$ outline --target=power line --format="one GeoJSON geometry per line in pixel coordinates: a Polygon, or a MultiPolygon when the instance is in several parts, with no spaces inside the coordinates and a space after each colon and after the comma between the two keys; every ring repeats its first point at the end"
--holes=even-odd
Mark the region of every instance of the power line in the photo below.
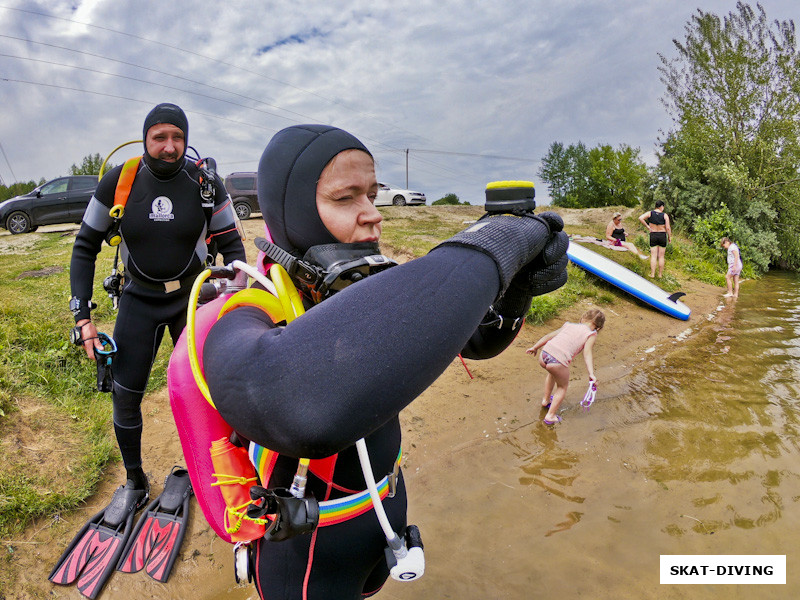
{"type": "Polygon", "coordinates": [[[538,161],[532,159],[483,154],[467,153],[460,152],[442,151],[409,148],[409,152],[427,153],[447,155],[471,157],[487,158],[501,160],[508,160],[522,162],[526,162],[534,164],[538,162],[538,161]]]}
{"type": "MultiPolygon", "coordinates": [[[[3,155],[11,173],[12,177],[15,183],[17,180],[12,168],[10,162],[2,145],[2,143],[0,143],[0,151],[3,155]]],[[[0,176],[0,180],[2,179],[0,176]]]]}
{"type": "Polygon", "coordinates": [[[302,121],[271,112],[252,107],[247,106],[243,104],[197,92],[164,84],[152,82],[146,80],[109,72],[80,66],[61,63],[46,60],[12,55],[0,53],[0,57],[5,57],[42,63],[57,66],[81,70],[103,75],[125,79],[132,81],[161,87],[194,95],[229,104],[250,110],[256,111],[283,119],[299,123],[302,121]]]}
{"type": "MultiPolygon", "coordinates": [[[[168,44],[164,42],[94,24],[31,10],[0,5],[0,8],[73,23],[93,28],[155,44],[180,52],[188,54],[245,72],[256,76],[294,89],[340,106],[358,115],[364,116],[403,132],[425,139],[424,137],[391,123],[385,121],[371,114],[353,108],[339,101],[275,78],[270,77],[256,71],[222,60],[205,55],[195,51],[168,44]]],[[[286,110],[279,107],[275,107],[281,110],[286,110]]]]}
{"type": "MultiPolygon", "coordinates": [[[[148,105],[152,104],[152,100],[144,100],[90,90],[66,86],[2,77],[0,77],[2,81],[27,84],[86,93],[106,97],[131,101],[148,105]]],[[[218,119],[242,125],[263,129],[274,132],[279,131],[271,127],[267,127],[245,122],[238,120],[193,110],[186,110],[183,112],[204,116],[209,118],[218,119]]]]}
{"type": "MultiPolygon", "coordinates": [[[[57,49],[101,59],[106,62],[112,62],[140,69],[168,77],[174,78],[229,94],[273,108],[308,119],[316,120],[313,117],[292,111],[257,99],[222,88],[175,74],[158,70],[135,63],[124,61],[93,53],[48,43],[36,41],[18,37],[0,34],[0,37],[10,39],[57,49]]],[[[39,59],[26,59],[29,60],[41,60],[39,59]]],[[[75,66],[72,68],[84,68],[75,66]]]]}

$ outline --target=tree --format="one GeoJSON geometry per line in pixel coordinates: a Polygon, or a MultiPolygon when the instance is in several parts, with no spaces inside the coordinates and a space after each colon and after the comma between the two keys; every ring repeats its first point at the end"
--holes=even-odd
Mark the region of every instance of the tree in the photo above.
{"type": "Polygon", "coordinates": [[[678,56],[670,59],[661,54],[659,71],[667,92],[663,100],[676,125],[662,141],[656,173],[659,181],[652,194],[664,200],[678,221],[696,232],[695,224],[724,208],[729,212],[733,229],[746,239],[734,240],[761,270],[776,264],[800,269],[800,62],[793,21],[769,21],[762,6],[752,7],[742,1],[723,19],[699,9],[686,25],[685,41],[672,40],[678,56]]]}
{"type": "MultiPolygon", "coordinates": [[[[95,155],[88,155],[83,158],[80,168],[74,164],[70,168],[70,175],[99,175],[104,158],[98,153],[93,154],[95,155]]],[[[115,166],[107,162],[105,169],[106,172],[115,166]]]]}
{"type": "Polygon", "coordinates": [[[646,167],[639,157],[639,150],[623,144],[616,151],[609,145],[600,145],[590,150],[581,142],[566,148],[559,142],[553,142],[543,160],[538,174],[548,185],[553,205],[571,208],[597,207],[614,205],[635,206],[639,204],[641,186],[648,173],[646,167]]]}
{"type": "Polygon", "coordinates": [[[455,193],[450,193],[435,201],[431,205],[469,205],[467,201],[461,202],[458,197],[455,193]]]}
{"type": "Polygon", "coordinates": [[[40,179],[38,184],[33,181],[23,182],[17,182],[9,186],[0,185],[0,202],[14,197],[28,193],[39,185],[45,183],[45,179],[40,179]]]}

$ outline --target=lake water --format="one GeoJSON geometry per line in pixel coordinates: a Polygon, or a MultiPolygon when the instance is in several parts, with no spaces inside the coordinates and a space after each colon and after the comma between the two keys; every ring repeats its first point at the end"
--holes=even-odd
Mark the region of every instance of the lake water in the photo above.
{"type": "Polygon", "coordinates": [[[739,300],[729,300],[713,321],[697,326],[695,334],[664,355],[647,360],[622,382],[617,396],[601,399],[591,410],[591,420],[572,419],[570,428],[559,429],[557,445],[547,452],[537,453],[536,440],[525,441],[517,435],[514,443],[531,454],[520,462],[520,483],[547,488],[561,500],[555,504],[565,518],[545,535],[565,538],[552,551],[572,564],[568,571],[557,567],[551,575],[572,581],[566,586],[545,576],[539,598],[559,597],[547,589],[575,598],[580,590],[589,597],[800,598],[800,566],[797,551],[800,526],[800,277],[779,272],[749,286],[739,300]],[[660,586],[658,564],[660,554],[787,554],[787,586],[660,586]]]}
{"type": "Polygon", "coordinates": [[[584,390],[571,390],[563,425],[548,430],[538,420],[497,434],[497,441],[465,446],[439,461],[434,477],[419,471],[417,482],[435,477],[443,489],[457,489],[452,500],[414,498],[412,515],[431,539],[426,551],[429,567],[421,581],[410,584],[389,583],[380,598],[541,599],[601,598],[630,599],[777,599],[800,597],[800,563],[797,550],[800,526],[800,276],[774,272],[757,282],[745,283],[740,299],[724,301],[712,320],[692,319],[690,337],[661,345],[629,372],[611,381],[602,373],[598,399],[587,415],[576,404],[584,390]],[[660,585],[660,555],[775,554],[787,556],[787,584],[782,586],[744,585],[660,585]]]}

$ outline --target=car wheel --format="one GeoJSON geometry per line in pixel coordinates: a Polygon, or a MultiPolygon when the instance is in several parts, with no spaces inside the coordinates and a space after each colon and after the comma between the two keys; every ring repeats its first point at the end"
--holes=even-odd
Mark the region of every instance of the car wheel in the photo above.
{"type": "Polygon", "coordinates": [[[16,211],[9,216],[6,223],[6,228],[13,234],[20,234],[28,232],[31,230],[31,223],[28,215],[20,211],[16,211]]]}
{"type": "Polygon", "coordinates": [[[245,202],[242,202],[234,204],[234,208],[238,218],[241,220],[245,220],[250,218],[251,214],[251,210],[249,205],[245,202]]]}
{"type": "Polygon", "coordinates": [[[404,196],[398,194],[398,195],[394,196],[393,201],[392,199],[392,204],[396,206],[405,206],[406,204],[406,200],[404,196]]]}

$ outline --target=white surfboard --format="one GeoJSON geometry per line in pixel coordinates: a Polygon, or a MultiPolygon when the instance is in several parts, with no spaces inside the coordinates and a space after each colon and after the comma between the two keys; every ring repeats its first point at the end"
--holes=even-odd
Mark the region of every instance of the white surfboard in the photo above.
{"type": "Polygon", "coordinates": [[[686,294],[679,292],[670,294],[660,288],[656,285],[616,262],[571,241],[567,253],[569,258],[574,264],[606,281],[639,299],[673,317],[687,321],[691,313],[691,309],[677,299],[686,294]]]}

